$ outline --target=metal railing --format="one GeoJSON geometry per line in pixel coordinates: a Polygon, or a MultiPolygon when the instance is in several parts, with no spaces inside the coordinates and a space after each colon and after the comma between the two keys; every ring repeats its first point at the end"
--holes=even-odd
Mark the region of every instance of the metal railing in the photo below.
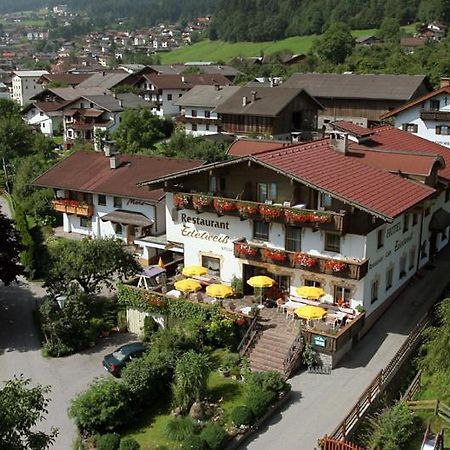
{"type": "Polygon", "coordinates": [[[283,367],[284,373],[286,378],[289,378],[295,369],[298,363],[303,351],[304,345],[304,341],[302,333],[301,334],[301,330],[293,342],[283,363],[283,367]]]}
{"type": "Polygon", "coordinates": [[[255,338],[261,329],[261,325],[259,323],[259,319],[258,314],[255,314],[246,332],[238,346],[237,350],[240,356],[244,356],[249,348],[252,344],[255,338]]]}

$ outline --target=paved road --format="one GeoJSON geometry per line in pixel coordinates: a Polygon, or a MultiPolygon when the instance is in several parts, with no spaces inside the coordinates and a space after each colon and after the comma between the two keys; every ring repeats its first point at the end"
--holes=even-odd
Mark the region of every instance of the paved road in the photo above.
{"type": "MultiPolygon", "coordinates": [[[[46,293],[38,283],[29,283],[22,279],[20,283],[7,287],[0,284],[0,383],[22,373],[27,378],[31,378],[33,383],[38,383],[51,386],[51,401],[46,421],[38,428],[49,430],[52,426],[60,428],[60,434],[52,449],[59,450],[71,450],[75,432],[75,426],[67,415],[67,408],[71,399],[79,392],[83,391],[94,378],[105,374],[101,364],[103,355],[111,351],[119,345],[135,337],[125,334],[116,335],[102,340],[100,344],[93,349],[78,354],[63,358],[43,358],[40,349],[39,337],[33,321],[32,312],[36,304],[46,293]]],[[[4,213],[8,213],[7,207],[0,196],[0,204],[4,213]]]]}
{"type": "Polygon", "coordinates": [[[408,334],[449,282],[450,264],[450,250],[448,247],[435,263],[436,269],[426,272],[427,276],[408,287],[351,353],[330,375],[310,374],[303,372],[292,378],[293,401],[279,413],[275,415],[253,440],[239,448],[251,450],[311,450],[317,447],[317,439],[331,433],[344,418],[376,374],[388,363],[405,340],[408,334]]]}

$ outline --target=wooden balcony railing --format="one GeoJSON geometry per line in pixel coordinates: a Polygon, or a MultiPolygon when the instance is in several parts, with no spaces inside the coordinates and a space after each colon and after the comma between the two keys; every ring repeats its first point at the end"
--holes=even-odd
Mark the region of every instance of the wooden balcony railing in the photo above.
{"type": "Polygon", "coordinates": [[[313,327],[311,328],[306,328],[302,329],[302,335],[306,344],[311,344],[317,351],[335,353],[345,346],[353,337],[357,335],[364,325],[365,317],[365,313],[359,313],[355,318],[349,321],[342,327],[333,334],[327,333],[313,327]]]}
{"type": "Polygon", "coordinates": [[[312,272],[328,274],[347,279],[360,280],[367,274],[368,268],[368,260],[361,261],[347,260],[341,260],[320,256],[310,255],[305,253],[288,251],[279,249],[270,248],[260,245],[247,243],[243,240],[234,243],[234,254],[237,258],[269,263],[286,267],[296,268],[312,272]]]}
{"type": "Polygon", "coordinates": [[[450,119],[450,111],[443,111],[428,109],[429,110],[424,109],[420,111],[420,118],[423,120],[436,120],[449,121],[450,119]]]}
{"type": "Polygon", "coordinates": [[[66,199],[53,199],[52,204],[54,211],[70,214],[75,214],[79,216],[88,217],[92,217],[93,213],[93,205],[80,202],[76,200],[66,199]]]}
{"type": "Polygon", "coordinates": [[[250,201],[244,201],[202,194],[180,193],[174,193],[174,205],[179,209],[191,209],[195,210],[199,213],[204,212],[214,212],[220,215],[227,215],[238,216],[242,219],[250,219],[263,220],[274,222],[286,223],[291,225],[333,231],[343,234],[347,231],[348,215],[346,212],[322,211],[268,204],[250,201]]]}
{"type": "Polygon", "coordinates": [[[201,124],[220,125],[222,121],[218,118],[212,118],[201,116],[194,117],[190,116],[181,115],[176,118],[178,123],[187,123],[196,124],[203,125],[201,124]]]}

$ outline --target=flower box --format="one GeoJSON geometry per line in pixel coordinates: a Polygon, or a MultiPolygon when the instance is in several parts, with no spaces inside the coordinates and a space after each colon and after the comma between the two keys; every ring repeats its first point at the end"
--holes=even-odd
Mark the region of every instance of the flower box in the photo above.
{"type": "Polygon", "coordinates": [[[246,217],[252,216],[256,216],[258,214],[259,210],[257,205],[252,203],[240,202],[237,203],[237,208],[241,216],[246,217]]]}
{"type": "Polygon", "coordinates": [[[236,253],[242,256],[253,257],[257,255],[259,250],[258,248],[252,247],[250,245],[241,243],[237,243],[236,246],[236,253]]]}
{"type": "Polygon", "coordinates": [[[309,222],[310,220],[310,214],[306,212],[302,211],[298,211],[290,209],[286,209],[285,212],[285,217],[288,222],[293,223],[298,223],[309,222]]]}
{"type": "Polygon", "coordinates": [[[236,202],[229,200],[221,198],[215,198],[213,202],[213,206],[216,211],[221,214],[229,212],[236,211],[238,208],[236,202]]]}
{"type": "Polygon", "coordinates": [[[267,219],[277,219],[283,216],[284,215],[284,211],[280,208],[275,206],[267,205],[260,205],[259,210],[260,215],[264,218],[267,219]]]}
{"type": "Polygon", "coordinates": [[[340,272],[346,269],[347,268],[347,264],[344,262],[333,260],[329,260],[325,262],[324,267],[326,270],[330,270],[334,272],[340,272]]]}
{"type": "Polygon", "coordinates": [[[187,206],[188,206],[190,201],[190,197],[188,195],[179,193],[177,194],[175,194],[173,198],[173,202],[176,208],[179,209],[183,209],[187,206]]]}
{"type": "Polygon", "coordinates": [[[263,251],[263,257],[267,260],[280,263],[284,262],[287,258],[287,254],[285,252],[278,250],[272,250],[266,249],[264,250],[263,251]]]}
{"type": "Polygon", "coordinates": [[[204,195],[193,195],[192,199],[192,203],[195,209],[200,210],[207,207],[211,206],[212,202],[212,198],[208,196],[204,195]]]}
{"type": "Polygon", "coordinates": [[[317,259],[301,253],[295,253],[293,257],[293,260],[294,264],[310,268],[314,267],[317,263],[317,259]]]}

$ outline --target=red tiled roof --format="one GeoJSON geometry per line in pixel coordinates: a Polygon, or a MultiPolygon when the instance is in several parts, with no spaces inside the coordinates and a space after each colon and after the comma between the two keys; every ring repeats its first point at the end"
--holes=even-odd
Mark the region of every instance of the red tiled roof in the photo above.
{"type": "MultiPolygon", "coordinates": [[[[368,149],[362,150],[360,148],[356,151],[350,150],[348,155],[357,159],[371,166],[376,167],[394,173],[399,173],[411,175],[428,176],[430,175],[436,162],[441,167],[445,164],[439,155],[398,152],[390,152],[374,150],[374,151],[368,149]]],[[[353,148],[350,143],[349,148],[353,148]]]]}
{"type": "Polygon", "coordinates": [[[447,148],[435,143],[393,127],[389,125],[385,125],[372,129],[372,134],[369,141],[359,144],[353,143],[349,143],[350,148],[354,150],[366,150],[364,149],[387,151],[393,151],[409,153],[439,155],[444,159],[446,167],[438,172],[438,176],[450,181],[450,152],[447,148]]]}
{"type": "Polygon", "coordinates": [[[405,179],[369,165],[354,158],[350,158],[335,150],[331,145],[329,139],[322,139],[310,143],[295,145],[254,155],[253,157],[258,161],[308,184],[315,188],[328,193],[360,208],[385,218],[392,219],[430,196],[435,192],[434,188],[405,179]]]}
{"type": "Polygon", "coordinates": [[[381,120],[394,116],[399,113],[409,108],[421,103],[442,93],[450,94],[450,86],[444,86],[413,100],[408,102],[397,108],[387,112],[380,116],[381,120]]]}
{"type": "Polygon", "coordinates": [[[228,154],[232,156],[244,156],[258,153],[279,148],[291,144],[288,142],[283,143],[279,141],[266,141],[255,139],[237,139],[232,143],[228,149],[228,154]]]}
{"type": "Polygon", "coordinates": [[[368,136],[372,134],[371,130],[365,127],[363,127],[348,121],[337,121],[332,123],[332,126],[341,131],[347,131],[356,136],[357,137],[364,137],[368,136]]]}
{"type": "Polygon", "coordinates": [[[58,163],[33,181],[33,185],[61,189],[73,190],[82,192],[112,195],[141,199],[160,200],[164,194],[161,188],[150,191],[145,187],[138,187],[137,183],[145,180],[158,178],[176,172],[197,167],[204,163],[201,161],[147,156],[141,155],[120,155],[121,165],[116,169],[110,169],[109,158],[99,152],[77,151],[58,163]]]}

